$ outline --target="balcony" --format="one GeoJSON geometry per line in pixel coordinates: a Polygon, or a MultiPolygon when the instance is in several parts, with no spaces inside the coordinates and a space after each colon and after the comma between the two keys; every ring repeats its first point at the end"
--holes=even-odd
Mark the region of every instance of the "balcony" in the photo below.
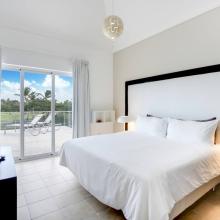
{"type": "MultiPolygon", "coordinates": [[[[24,155],[27,156],[42,154],[51,152],[52,133],[51,120],[51,112],[45,111],[33,111],[29,112],[24,112],[24,155]]],[[[14,157],[19,157],[21,152],[20,137],[20,131],[21,133],[20,124],[20,112],[0,112],[0,119],[1,122],[0,127],[0,145],[11,146],[13,153],[14,157]]],[[[65,141],[72,138],[72,111],[55,111],[55,151],[58,152],[65,141]]]]}

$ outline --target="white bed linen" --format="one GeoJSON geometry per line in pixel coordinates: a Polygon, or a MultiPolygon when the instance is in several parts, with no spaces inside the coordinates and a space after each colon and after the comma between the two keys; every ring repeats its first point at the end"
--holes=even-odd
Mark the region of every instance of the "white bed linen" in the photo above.
{"type": "Polygon", "coordinates": [[[75,174],[82,186],[86,189],[100,201],[116,209],[121,209],[128,220],[169,220],[169,214],[175,203],[200,186],[220,174],[220,147],[202,146],[189,145],[179,143],[162,138],[151,137],[137,132],[124,132],[106,135],[94,136],[67,141],[63,146],[61,153],[60,163],[68,168],[75,174]]]}

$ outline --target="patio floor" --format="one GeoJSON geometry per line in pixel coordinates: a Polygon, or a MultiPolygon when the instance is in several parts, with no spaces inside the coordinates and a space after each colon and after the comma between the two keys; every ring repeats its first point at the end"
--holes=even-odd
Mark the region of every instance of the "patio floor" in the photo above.
{"type": "MultiPolygon", "coordinates": [[[[25,132],[25,146],[24,148],[25,156],[35,155],[37,154],[50,153],[51,151],[51,131],[49,131],[44,134],[40,133],[38,135],[34,136],[27,130],[25,132]]],[[[5,135],[4,130],[0,130],[0,146],[11,146],[14,157],[19,157],[20,155],[20,131],[18,128],[15,132],[15,130],[7,130],[5,135]]],[[[59,151],[63,143],[67,140],[72,138],[72,128],[65,126],[58,126],[60,127],[56,127],[55,136],[55,145],[56,151],[59,151]]]]}

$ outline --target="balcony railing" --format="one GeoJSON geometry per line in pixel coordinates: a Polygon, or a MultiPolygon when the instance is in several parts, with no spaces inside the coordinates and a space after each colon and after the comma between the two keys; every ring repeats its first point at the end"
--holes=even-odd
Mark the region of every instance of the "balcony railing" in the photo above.
{"type": "MultiPolygon", "coordinates": [[[[13,126],[9,126],[11,125],[20,123],[20,112],[0,112],[0,130],[9,130],[14,129],[13,126]]],[[[65,126],[70,127],[72,127],[72,111],[55,111],[55,125],[65,126]]],[[[51,112],[49,111],[25,111],[24,114],[24,124],[26,124],[31,123],[34,118],[38,115],[41,114],[43,115],[39,122],[43,122],[48,119],[49,120],[49,119],[51,112]]],[[[51,123],[51,121],[48,121],[46,122],[51,123]]]]}

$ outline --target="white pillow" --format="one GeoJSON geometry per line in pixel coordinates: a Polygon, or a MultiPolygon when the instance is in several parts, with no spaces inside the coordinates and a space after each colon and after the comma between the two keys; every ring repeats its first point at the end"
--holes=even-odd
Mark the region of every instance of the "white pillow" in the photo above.
{"type": "Polygon", "coordinates": [[[166,137],[167,129],[168,124],[166,120],[160,118],[152,117],[138,116],[136,122],[136,131],[145,133],[152,136],[165,137],[166,137]]]}
{"type": "Polygon", "coordinates": [[[199,143],[213,145],[214,143],[215,132],[217,127],[218,121],[219,120],[214,120],[205,122],[191,121],[185,121],[174,119],[168,119],[167,139],[188,143],[199,143]]]}

